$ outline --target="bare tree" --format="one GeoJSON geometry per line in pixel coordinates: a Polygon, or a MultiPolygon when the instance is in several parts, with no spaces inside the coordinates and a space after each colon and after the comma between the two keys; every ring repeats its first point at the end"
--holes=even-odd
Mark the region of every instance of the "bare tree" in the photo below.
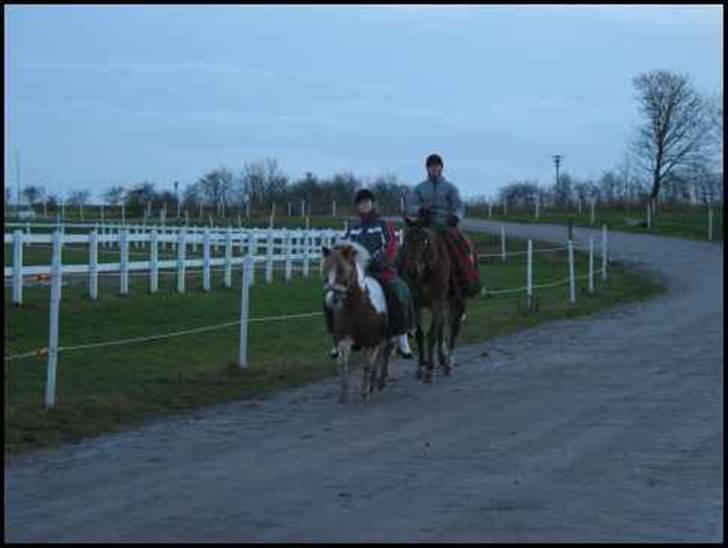
{"type": "Polygon", "coordinates": [[[119,185],[114,185],[106,191],[103,195],[105,202],[111,205],[118,205],[123,201],[125,192],[126,192],[123,186],[119,185]]]}
{"type": "Polygon", "coordinates": [[[234,177],[232,173],[223,167],[221,167],[208,173],[198,181],[199,188],[201,192],[207,200],[209,204],[214,205],[218,211],[225,205],[229,203],[232,191],[234,177]]]}
{"type": "Polygon", "coordinates": [[[87,203],[91,195],[90,191],[86,190],[82,190],[78,191],[73,191],[69,194],[68,203],[72,205],[83,205],[87,203]]]}
{"type": "Polygon", "coordinates": [[[23,194],[31,205],[35,205],[37,202],[42,201],[45,194],[45,190],[44,187],[36,185],[28,185],[23,190],[23,194]]]}
{"type": "Polygon", "coordinates": [[[695,168],[705,163],[710,137],[706,130],[707,114],[704,100],[693,88],[687,76],[664,71],[654,71],[638,75],[633,81],[638,94],[639,105],[644,116],[644,123],[639,129],[638,136],[634,143],[634,151],[642,169],[649,173],[652,181],[651,198],[656,198],[664,182],[670,179],[675,170],[695,168]]]}

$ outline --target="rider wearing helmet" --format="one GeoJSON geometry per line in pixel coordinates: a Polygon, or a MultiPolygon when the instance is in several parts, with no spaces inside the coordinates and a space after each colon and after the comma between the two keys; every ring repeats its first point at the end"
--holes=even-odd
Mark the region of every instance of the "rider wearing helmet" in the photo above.
{"type": "MultiPolygon", "coordinates": [[[[359,215],[359,222],[349,225],[343,239],[357,242],[368,250],[371,258],[367,270],[367,274],[377,279],[382,287],[387,303],[390,332],[397,337],[397,348],[400,355],[406,358],[412,358],[412,352],[409,346],[407,334],[414,329],[414,303],[408,286],[397,274],[396,261],[398,250],[398,242],[393,223],[382,219],[375,207],[375,196],[369,189],[360,189],[355,196],[355,202],[359,215]]],[[[327,326],[332,333],[333,318],[327,314],[327,326]]],[[[338,353],[335,347],[330,352],[332,357],[336,357],[338,353]]]]}
{"type": "Polygon", "coordinates": [[[472,297],[480,292],[481,288],[477,257],[474,244],[459,230],[458,226],[464,215],[464,206],[457,187],[442,176],[443,164],[442,158],[437,154],[431,154],[426,158],[427,179],[417,185],[407,197],[406,216],[422,218],[428,225],[443,235],[455,267],[453,291],[465,297],[472,297]]]}

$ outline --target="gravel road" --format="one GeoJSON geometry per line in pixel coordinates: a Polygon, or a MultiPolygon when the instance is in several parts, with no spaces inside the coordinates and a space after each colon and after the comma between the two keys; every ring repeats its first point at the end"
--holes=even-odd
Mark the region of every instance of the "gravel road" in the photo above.
{"type": "MultiPolygon", "coordinates": [[[[395,381],[366,408],[358,404],[336,405],[336,378],[283,392],[265,400],[226,404],[173,419],[155,421],[139,429],[8,460],[5,465],[5,541],[210,541],[215,542],[320,541],[722,541],[723,529],[723,245],[649,236],[611,233],[610,256],[662,274],[670,292],[647,303],[621,306],[584,319],[559,321],[458,350],[459,364],[451,378],[436,377],[431,386],[415,382],[413,362],[394,362],[395,381]]],[[[509,234],[563,242],[565,228],[508,224],[509,234]]],[[[469,221],[468,229],[497,230],[497,223],[469,221]]],[[[583,240],[591,231],[576,227],[575,238],[583,240]]]]}

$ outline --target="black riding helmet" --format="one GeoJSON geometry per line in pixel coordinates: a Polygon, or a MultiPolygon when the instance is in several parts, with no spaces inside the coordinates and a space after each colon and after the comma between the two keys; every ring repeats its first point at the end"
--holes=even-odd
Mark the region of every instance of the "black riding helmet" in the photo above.
{"type": "Polygon", "coordinates": [[[356,192],[354,200],[355,204],[357,205],[362,201],[366,199],[372,200],[372,202],[376,201],[374,194],[370,190],[363,188],[356,192]]]}
{"type": "Polygon", "coordinates": [[[438,165],[442,167],[444,166],[443,161],[441,157],[437,154],[433,153],[428,156],[426,160],[426,167],[429,167],[433,165],[438,165]]]}

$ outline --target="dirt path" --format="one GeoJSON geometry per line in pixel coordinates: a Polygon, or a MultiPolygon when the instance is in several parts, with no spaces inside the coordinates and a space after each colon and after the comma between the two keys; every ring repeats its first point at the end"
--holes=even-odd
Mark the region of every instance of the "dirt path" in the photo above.
{"type": "MultiPolygon", "coordinates": [[[[141,429],[15,459],[5,467],[5,539],[12,541],[526,541],[720,541],[723,537],[723,251],[720,245],[639,235],[613,234],[610,239],[611,255],[661,272],[670,284],[669,294],[647,303],[620,307],[585,319],[561,321],[459,350],[459,364],[452,378],[437,378],[430,387],[415,382],[411,362],[398,362],[395,371],[400,377],[369,406],[337,406],[335,378],[289,391],[264,401],[228,404],[174,420],[157,421],[141,429]]],[[[510,234],[563,241],[564,228],[508,224],[510,234]]],[[[590,231],[576,227],[575,236],[583,239],[590,231]]]]}

